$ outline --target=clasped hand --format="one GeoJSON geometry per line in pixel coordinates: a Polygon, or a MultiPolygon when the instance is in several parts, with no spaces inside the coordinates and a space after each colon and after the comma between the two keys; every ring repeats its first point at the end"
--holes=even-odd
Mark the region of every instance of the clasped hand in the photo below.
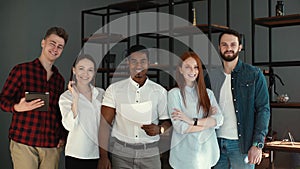
{"type": "Polygon", "coordinates": [[[152,124],[147,125],[143,125],[141,128],[145,131],[147,135],[152,136],[154,136],[160,133],[160,126],[152,123],[152,124]]]}

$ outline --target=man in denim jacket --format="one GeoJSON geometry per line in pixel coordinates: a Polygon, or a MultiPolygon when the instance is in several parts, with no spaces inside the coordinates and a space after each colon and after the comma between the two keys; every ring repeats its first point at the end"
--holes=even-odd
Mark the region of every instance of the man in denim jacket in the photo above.
{"type": "Polygon", "coordinates": [[[265,77],[262,72],[258,68],[242,62],[239,58],[239,53],[242,49],[241,38],[239,33],[233,30],[229,30],[220,34],[219,39],[219,49],[223,65],[222,69],[216,70],[212,70],[210,76],[212,88],[221,108],[224,118],[224,123],[217,131],[218,140],[221,154],[220,158],[214,169],[223,169],[227,168],[238,169],[254,169],[255,164],[260,164],[262,157],[262,150],[265,137],[268,131],[268,127],[270,116],[269,96],[265,77]]]}

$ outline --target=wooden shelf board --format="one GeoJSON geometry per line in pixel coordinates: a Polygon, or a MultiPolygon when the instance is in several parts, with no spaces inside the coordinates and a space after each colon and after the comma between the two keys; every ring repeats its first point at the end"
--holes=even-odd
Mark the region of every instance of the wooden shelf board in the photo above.
{"type": "Polygon", "coordinates": [[[289,102],[285,103],[275,102],[271,102],[270,105],[272,108],[300,108],[300,102],[289,102]]]}
{"type": "Polygon", "coordinates": [[[254,24],[267,27],[280,27],[289,26],[300,25],[300,14],[294,14],[290,15],[280,16],[267,17],[261,18],[257,18],[254,20],[254,24]]]}
{"type": "MultiPolygon", "coordinates": [[[[149,33],[141,36],[153,38],[167,38],[171,35],[176,36],[186,36],[196,34],[200,34],[202,33],[207,34],[209,30],[209,28],[208,24],[198,24],[194,26],[191,26],[177,27],[172,30],[164,30],[152,33],[149,33]]],[[[229,29],[229,27],[221,25],[213,24],[211,24],[211,32],[214,33],[219,33],[224,31],[225,30],[229,29]]]]}
{"type": "MultiPolygon", "coordinates": [[[[213,24],[211,24],[212,29],[212,33],[218,33],[223,31],[229,29],[229,27],[221,25],[213,24]]],[[[199,25],[195,25],[201,30],[203,31],[201,32],[208,33],[209,29],[209,28],[208,24],[197,24],[199,25]]]]}
{"type": "Polygon", "coordinates": [[[294,144],[293,146],[291,142],[275,141],[271,141],[273,142],[266,142],[264,148],[266,150],[276,151],[291,152],[300,153],[300,142],[294,142],[294,144]]]}
{"type": "MultiPolygon", "coordinates": [[[[197,34],[201,33],[200,30],[204,33],[208,33],[209,29],[209,28],[208,24],[198,24],[194,26],[188,26],[175,28],[172,30],[175,36],[181,36],[186,35],[197,34]],[[196,29],[197,28],[199,29],[196,29]]],[[[211,29],[212,33],[218,33],[230,28],[224,26],[215,24],[211,24],[211,29]]],[[[164,31],[167,32],[171,32],[171,30],[169,31],[164,31]]]]}
{"type": "Polygon", "coordinates": [[[98,34],[93,34],[93,35],[87,38],[84,38],[83,40],[84,42],[95,43],[103,44],[108,43],[117,43],[121,41],[124,41],[125,40],[123,36],[124,35],[119,34],[115,34],[101,33],[96,33],[98,34]]]}
{"type": "Polygon", "coordinates": [[[152,2],[151,2],[148,0],[131,0],[129,1],[128,1],[112,4],[107,7],[110,9],[112,9],[122,11],[124,12],[135,11],[147,9],[154,8],[159,4],[152,2]]]}
{"type": "Polygon", "coordinates": [[[280,62],[270,62],[272,63],[266,62],[254,62],[253,65],[258,66],[267,66],[278,67],[293,66],[300,66],[300,61],[284,61],[280,62]]]}

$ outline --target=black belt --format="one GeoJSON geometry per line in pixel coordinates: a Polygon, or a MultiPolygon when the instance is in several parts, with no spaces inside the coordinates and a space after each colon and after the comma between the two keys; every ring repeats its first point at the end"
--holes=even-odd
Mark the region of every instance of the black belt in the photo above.
{"type": "Polygon", "coordinates": [[[158,146],[158,142],[148,143],[128,143],[121,141],[116,138],[113,138],[113,141],[117,142],[117,143],[122,145],[122,146],[134,149],[146,149],[153,148],[158,146]]]}

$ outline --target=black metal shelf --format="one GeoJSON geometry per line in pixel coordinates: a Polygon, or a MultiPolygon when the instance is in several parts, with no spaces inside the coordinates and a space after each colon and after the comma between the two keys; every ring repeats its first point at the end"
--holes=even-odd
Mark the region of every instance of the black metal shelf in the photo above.
{"type": "MultiPolygon", "coordinates": [[[[139,44],[139,37],[154,38],[156,41],[156,47],[160,48],[160,39],[166,38],[169,42],[169,51],[174,53],[174,37],[183,36],[187,36],[190,38],[194,35],[204,33],[211,40],[211,34],[215,33],[219,33],[227,29],[230,22],[229,17],[229,0],[226,0],[226,26],[211,23],[211,17],[212,9],[211,0],[128,0],[126,1],[120,2],[108,5],[103,7],[90,9],[82,10],[81,15],[81,30],[82,46],[86,43],[93,43],[100,44],[102,49],[102,55],[106,56],[109,48],[112,43],[126,42],[128,47],[130,48],[131,38],[136,38],[136,43],[139,44]],[[125,35],[118,34],[115,32],[110,32],[109,28],[100,33],[94,34],[87,37],[85,30],[86,25],[85,21],[87,15],[95,16],[99,16],[101,20],[100,27],[102,27],[109,23],[114,16],[127,15],[143,12],[143,11],[147,10],[147,12],[154,10],[156,12],[160,12],[161,8],[166,9],[168,14],[174,15],[174,7],[177,5],[184,5],[187,7],[188,19],[191,23],[193,20],[193,15],[192,10],[196,2],[205,2],[204,4],[207,8],[207,23],[180,27],[173,27],[170,24],[170,30],[154,30],[155,32],[143,33],[139,34],[134,37],[127,37],[129,32],[125,35]]],[[[105,88],[109,85],[109,77],[110,79],[115,68],[110,68],[106,63],[102,62],[102,67],[97,71],[102,74],[102,87],[105,88]]],[[[174,67],[170,69],[170,66],[162,68],[158,67],[162,65],[156,65],[156,67],[150,67],[149,70],[157,73],[157,81],[159,84],[160,70],[166,70],[170,72],[175,71],[174,67]]],[[[174,79],[170,77],[169,80],[169,85],[174,86],[174,79]]],[[[169,64],[175,62],[171,56],[169,64]]],[[[127,24],[127,30],[131,29],[127,24]]]]}
{"type": "Polygon", "coordinates": [[[282,27],[291,26],[300,25],[300,14],[291,14],[293,15],[277,16],[270,17],[258,18],[254,19],[254,24],[266,27],[273,28],[278,27],[282,27]]]}
{"type": "MultiPolygon", "coordinates": [[[[263,73],[267,76],[269,76],[269,84],[274,84],[272,82],[276,76],[271,78],[270,77],[274,76],[273,67],[285,67],[300,66],[300,61],[296,60],[294,61],[290,59],[286,60],[276,61],[273,60],[273,55],[272,42],[273,44],[272,35],[272,29],[283,27],[298,26],[300,25],[300,14],[295,14],[280,16],[271,16],[272,3],[271,0],[268,0],[268,17],[256,18],[254,14],[255,12],[254,8],[255,6],[255,0],[251,0],[251,8],[252,30],[252,64],[256,66],[266,66],[270,69],[263,73]],[[268,36],[268,61],[264,62],[255,62],[255,32],[257,26],[261,26],[266,28],[268,32],[267,34],[268,36]]],[[[273,124],[272,115],[273,117],[272,109],[277,108],[289,109],[293,108],[298,109],[300,108],[300,102],[288,102],[284,103],[280,102],[275,102],[271,99],[274,95],[272,90],[269,90],[270,100],[270,112],[271,114],[269,126],[269,131],[273,131],[273,124]]],[[[266,150],[273,150],[275,149],[281,151],[290,151],[290,148],[286,147],[279,147],[275,148],[272,146],[268,147],[268,142],[265,147],[266,150]]],[[[273,157],[271,156],[269,165],[272,166],[272,161],[271,161],[273,157]]],[[[275,86],[269,86],[269,89],[271,89],[275,86]]]]}

